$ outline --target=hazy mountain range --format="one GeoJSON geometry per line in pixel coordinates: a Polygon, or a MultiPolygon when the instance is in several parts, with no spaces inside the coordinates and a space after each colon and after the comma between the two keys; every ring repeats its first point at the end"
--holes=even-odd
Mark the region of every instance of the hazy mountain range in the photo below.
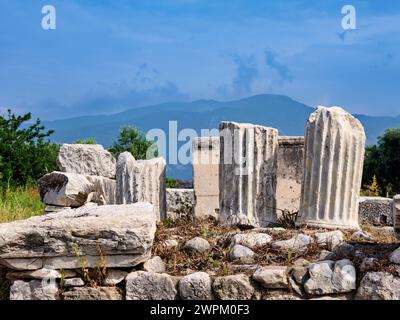
{"type": "MultiPolygon", "coordinates": [[[[314,108],[296,101],[286,96],[264,94],[227,102],[220,102],[212,100],[201,100],[190,102],[173,102],[132,109],[110,115],[85,116],[60,120],[43,122],[46,128],[54,129],[53,141],[64,143],[72,142],[78,139],[92,137],[99,143],[107,147],[111,145],[117,136],[119,129],[124,125],[132,125],[137,127],[144,133],[153,128],[160,128],[168,135],[169,121],[178,121],[178,131],[185,128],[190,128],[196,130],[200,136],[200,130],[218,128],[218,123],[223,120],[228,121],[246,122],[274,127],[279,129],[279,135],[303,135],[306,121],[314,108]]],[[[378,136],[388,128],[400,127],[400,116],[394,117],[382,117],[362,115],[355,115],[364,125],[367,137],[367,144],[375,144],[378,136]]],[[[168,176],[186,179],[191,179],[191,166],[174,165],[168,167],[168,176]]]]}

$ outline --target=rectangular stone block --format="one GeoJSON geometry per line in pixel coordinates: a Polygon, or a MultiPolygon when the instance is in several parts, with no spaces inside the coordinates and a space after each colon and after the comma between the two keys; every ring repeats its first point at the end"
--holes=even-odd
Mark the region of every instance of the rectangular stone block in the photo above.
{"type": "Polygon", "coordinates": [[[194,190],[196,199],[195,212],[195,216],[199,218],[209,216],[216,216],[216,209],[218,209],[219,205],[215,205],[215,198],[219,198],[219,160],[220,150],[219,137],[202,137],[200,138],[194,138],[192,142],[192,156],[193,174],[194,190]]]}
{"type": "Polygon", "coordinates": [[[281,210],[287,210],[291,212],[298,212],[300,208],[301,190],[301,185],[303,177],[304,159],[304,137],[300,136],[279,136],[278,141],[279,145],[278,150],[277,184],[276,201],[277,212],[278,217],[282,212],[281,210]]]}
{"type": "Polygon", "coordinates": [[[75,209],[68,209],[64,211],[35,217],[10,223],[0,224],[0,264],[16,270],[34,270],[49,266],[56,269],[71,269],[84,267],[93,268],[103,265],[109,267],[132,267],[147,260],[150,256],[156,228],[156,219],[153,206],[148,203],[136,203],[128,205],[109,205],[75,209]],[[101,257],[105,258],[103,263],[101,257]]]}
{"type": "Polygon", "coordinates": [[[393,226],[393,200],[389,198],[377,197],[360,197],[359,204],[359,224],[367,224],[377,226],[393,226]]]}

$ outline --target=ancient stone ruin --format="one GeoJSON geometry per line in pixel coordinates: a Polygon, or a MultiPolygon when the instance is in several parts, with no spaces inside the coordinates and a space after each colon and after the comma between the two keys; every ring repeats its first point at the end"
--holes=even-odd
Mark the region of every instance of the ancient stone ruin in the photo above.
{"type": "Polygon", "coordinates": [[[220,146],[219,137],[202,137],[200,138],[194,138],[192,142],[192,155],[194,194],[195,192],[196,202],[194,212],[195,216],[200,218],[202,217],[209,216],[218,217],[219,209],[219,168],[220,146]]]}
{"type": "Polygon", "coordinates": [[[276,221],[276,185],[277,165],[278,133],[277,129],[249,124],[242,124],[231,122],[221,122],[220,127],[220,153],[219,182],[220,194],[219,205],[220,213],[219,218],[221,222],[233,225],[265,226],[276,221]]]}
{"type": "Polygon", "coordinates": [[[193,140],[193,167],[194,189],[166,189],[166,161],[162,158],[137,160],[128,152],[121,153],[117,161],[101,145],[64,144],[58,156],[58,170],[42,177],[38,183],[40,194],[46,206],[44,214],[24,220],[0,224],[0,287],[7,288],[10,300],[214,300],[267,300],[400,299],[400,251],[398,238],[400,233],[400,195],[393,199],[359,196],[365,141],[364,131],[360,123],[343,109],[320,107],[312,114],[306,125],[305,137],[278,136],[278,129],[250,124],[224,122],[220,123],[220,137],[204,137],[193,140]]]}
{"type": "Polygon", "coordinates": [[[361,185],[365,146],[365,132],[360,122],[341,108],[337,107],[328,108],[320,107],[309,117],[306,129],[305,144],[305,155],[304,176],[302,186],[299,224],[333,228],[359,228],[358,221],[358,198],[361,185]]]}

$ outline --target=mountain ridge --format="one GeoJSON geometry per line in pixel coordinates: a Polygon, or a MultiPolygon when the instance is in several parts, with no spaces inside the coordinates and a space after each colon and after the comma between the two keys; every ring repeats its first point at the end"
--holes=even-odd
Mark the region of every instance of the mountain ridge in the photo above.
{"type": "MultiPolygon", "coordinates": [[[[125,110],[114,114],[84,116],[43,122],[46,128],[56,130],[51,140],[61,143],[70,143],[78,139],[92,137],[106,147],[110,146],[117,137],[119,129],[124,125],[132,125],[137,127],[145,133],[154,128],[162,129],[168,137],[169,121],[177,121],[178,131],[187,128],[194,129],[199,136],[202,129],[217,129],[220,121],[231,121],[252,123],[277,128],[280,135],[303,135],[306,122],[309,115],[316,109],[284,95],[261,94],[236,100],[220,102],[222,101],[201,99],[189,102],[170,102],[125,110]]],[[[395,117],[383,116],[371,116],[360,114],[353,115],[361,121],[364,126],[367,137],[367,144],[376,143],[377,139],[387,128],[400,127],[400,116],[395,117]]],[[[190,166],[168,166],[168,174],[173,177],[188,179],[192,176],[190,166]]],[[[184,141],[178,144],[179,146],[185,143],[184,141]]]]}

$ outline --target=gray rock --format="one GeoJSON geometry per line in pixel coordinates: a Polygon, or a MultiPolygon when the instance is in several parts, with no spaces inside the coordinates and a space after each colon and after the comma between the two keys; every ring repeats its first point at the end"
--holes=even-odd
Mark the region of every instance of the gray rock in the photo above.
{"type": "Polygon", "coordinates": [[[374,241],[374,239],[371,235],[366,232],[360,230],[355,232],[352,235],[352,239],[357,240],[370,241],[374,241]]]}
{"type": "Polygon", "coordinates": [[[199,237],[196,237],[186,242],[184,246],[184,249],[188,251],[194,251],[199,253],[203,253],[211,248],[211,247],[208,241],[204,239],[199,237]]]}
{"type": "Polygon", "coordinates": [[[36,279],[40,280],[45,279],[59,279],[64,276],[66,275],[62,275],[61,272],[50,268],[43,268],[38,270],[30,271],[14,271],[8,272],[6,276],[8,280],[14,281],[12,280],[31,279],[36,279]]]}
{"type": "Polygon", "coordinates": [[[212,298],[211,278],[207,273],[203,272],[195,272],[195,273],[185,276],[181,278],[178,285],[180,297],[184,300],[211,300],[212,298]]]}
{"type": "Polygon", "coordinates": [[[308,266],[294,266],[293,268],[292,266],[290,273],[293,278],[298,285],[304,285],[305,282],[308,278],[308,266]]]}
{"type": "Polygon", "coordinates": [[[244,246],[237,244],[238,245],[234,245],[229,254],[229,257],[231,261],[236,261],[244,263],[249,263],[253,262],[254,258],[254,252],[250,249],[244,246]]]}
{"type": "Polygon", "coordinates": [[[344,241],[344,236],[341,230],[334,230],[336,231],[331,231],[327,232],[317,233],[314,235],[318,244],[319,245],[328,249],[328,250],[332,250],[338,245],[344,241]]]}
{"type": "Polygon", "coordinates": [[[0,224],[0,263],[11,269],[24,270],[34,270],[47,266],[57,269],[70,269],[81,268],[83,263],[88,267],[95,267],[101,264],[101,257],[105,258],[105,267],[130,267],[135,266],[145,261],[150,257],[156,226],[156,221],[153,211],[153,206],[146,203],[135,203],[137,204],[117,206],[111,205],[89,208],[82,208],[74,210],[67,210],[57,213],[30,218],[25,220],[8,223],[0,224]]]}
{"type": "Polygon", "coordinates": [[[290,278],[288,278],[291,289],[296,293],[301,296],[305,295],[304,294],[304,293],[301,286],[290,276],[288,277],[290,278]]]}
{"type": "Polygon", "coordinates": [[[52,172],[39,179],[38,184],[41,198],[44,203],[56,206],[71,207],[78,207],[83,205],[86,201],[89,194],[93,191],[92,184],[85,176],[73,173],[56,172],[52,172]]]}
{"type": "Polygon", "coordinates": [[[396,264],[400,264],[400,246],[399,248],[392,252],[389,257],[389,261],[396,264]]]}
{"type": "Polygon", "coordinates": [[[59,206],[50,205],[46,205],[44,212],[46,214],[59,212],[67,209],[71,209],[71,207],[59,206]]]}
{"type": "Polygon", "coordinates": [[[265,300],[269,300],[273,301],[275,300],[282,301],[301,300],[303,300],[301,298],[293,294],[281,291],[277,290],[279,291],[273,290],[275,291],[270,291],[263,295],[262,299],[265,300]]]}
{"type": "Polygon", "coordinates": [[[344,242],[340,244],[334,248],[333,252],[337,257],[346,258],[350,258],[354,256],[355,252],[355,247],[352,245],[344,242]]]}
{"type": "Polygon", "coordinates": [[[336,259],[336,255],[333,252],[325,250],[321,250],[318,255],[316,259],[318,261],[330,260],[334,260],[336,259]]]}
{"type": "Polygon", "coordinates": [[[168,249],[171,249],[179,246],[179,245],[178,241],[177,241],[173,239],[168,239],[163,242],[163,246],[168,249]]]}
{"type": "Polygon", "coordinates": [[[215,296],[219,299],[224,300],[250,300],[252,297],[255,291],[254,287],[251,285],[249,277],[244,274],[237,274],[233,275],[215,278],[213,285],[212,285],[215,296]]]}
{"type": "Polygon", "coordinates": [[[371,257],[368,257],[364,258],[360,266],[360,271],[363,272],[369,271],[373,270],[377,265],[378,267],[379,260],[376,258],[371,257]]]}
{"type": "Polygon", "coordinates": [[[33,280],[26,282],[19,280],[13,282],[10,288],[10,300],[55,300],[58,292],[58,286],[55,281],[33,280]]]}
{"type": "Polygon", "coordinates": [[[166,191],[167,215],[167,218],[175,219],[179,218],[192,217],[194,214],[195,197],[193,189],[175,189],[167,188],[166,191]]]}
{"type": "Polygon", "coordinates": [[[393,214],[392,212],[393,200],[389,198],[377,197],[360,197],[359,202],[359,218],[360,224],[366,224],[378,226],[393,226],[393,214]]]}
{"type": "Polygon", "coordinates": [[[128,274],[129,273],[124,271],[118,270],[108,270],[107,274],[104,280],[104,284],[107,286],[114,286],[120,283],[125,280],[125,279],[128,274]]]}
{"type": "Polygon", "coordinates": [[[101,176],[113,179],[115,178],[116,166],[116,162],[112,155],[100,145],[72,144],[63,144],[60,149],[57,159],[57,163],[60,171],[64,172],[81,174],[84,175],[101,176]]]}
{"type": "Polygon", "coordinates": [[[66,300],[123,300],[123,297],[119,289],[114,287],[98,287],[94,288],[90,287],[76,287],[62,293],[63,299],[66,300]]]}
{"type": "Polygon", "coordinates": [[[86,176],[87,180],[92,184],[92,191],[90,195],[89,193],[89,198],[86,202],[90,201],[98,204],[99,205],[103,205],[116,204],[115,198],[116,186],[116,181],[105,177],[95,176],[86,176]]]}
{"type": "Polygon", "coordinates": [[[288,240],[277,241],[277,242],[272,243],[272,248],[276,250],[285,250],[302,251],[306,249],[313,241],[313,240],[310,236],[303,234],[299,234],[288,240]]]}
{"type": "Polygon", "coordinates": [[[71,278],[69,279],[65,279],[63,285],[63,287],[67,288],[72,287],[81,287],[85,285],[85,282],[80,278],[71,278]]]}
{"type": "Polygon", "coordinates": [[[126,278],[126,300],[175,300],[177,296],[177,292],[174,284],[170,276],[166,274],[161,274],[149,272],[141,271],[130,273],[126,278]]]}
{"type": "Polygon", "coordinates": [[[150,272],[159,273],[164,273],[166,270],[165,264],[159,256],[154,256],[145,262],[143,266],[143,270],[150,272]]]}
{"type": "Polygon", "coordinates": [[[46,211],[47,213],[54,212],[59,212],[68,207],[79,207],[88,202],[93,202],[100,205],[111,204],[115,204],[115,180],[103,177],[92,176],[88,176],[72,173],[59,172],[55,171],[44,176],[38,180],[39,191],[43,202],[48,205],[46,211]]]}
{"type": "Polygon", "coordinates": [[[369,272],[362,279],[357,292],[356,297],[357,300],[400,300],[400,278],[385,272],[369,272]]]}
{"type": "Polygon", "coordinates": [[[304,288],[307,293],[316,295],[336,293],[343,293],[350,292],[356,288],[356,272],[354,267],[350,261],[346,259],[335,262],[331,261],[323,261],[312,264],[309,268],[309,272],[310,278],[304,283],[304,288]]]}
{"type": "Polygon", "coordinates": [[[245,246],[251,249],[255,249],[254,248],[259,246],[263,246],[271,242],[273,238],[269,235],[265,233],[260,233],[250,232],[252,233],[247,233],[237,234],[233,236],[231,241],[231,245],[240,245],[245,246]]]}
{"type": "Polygon", "coordinates": [[[288,288],[288,284],[287,267],[283,266],[269,266],[260,268],[253,274],[252,278],[259,283],[264,287],[268,289],[288,288]]]}

